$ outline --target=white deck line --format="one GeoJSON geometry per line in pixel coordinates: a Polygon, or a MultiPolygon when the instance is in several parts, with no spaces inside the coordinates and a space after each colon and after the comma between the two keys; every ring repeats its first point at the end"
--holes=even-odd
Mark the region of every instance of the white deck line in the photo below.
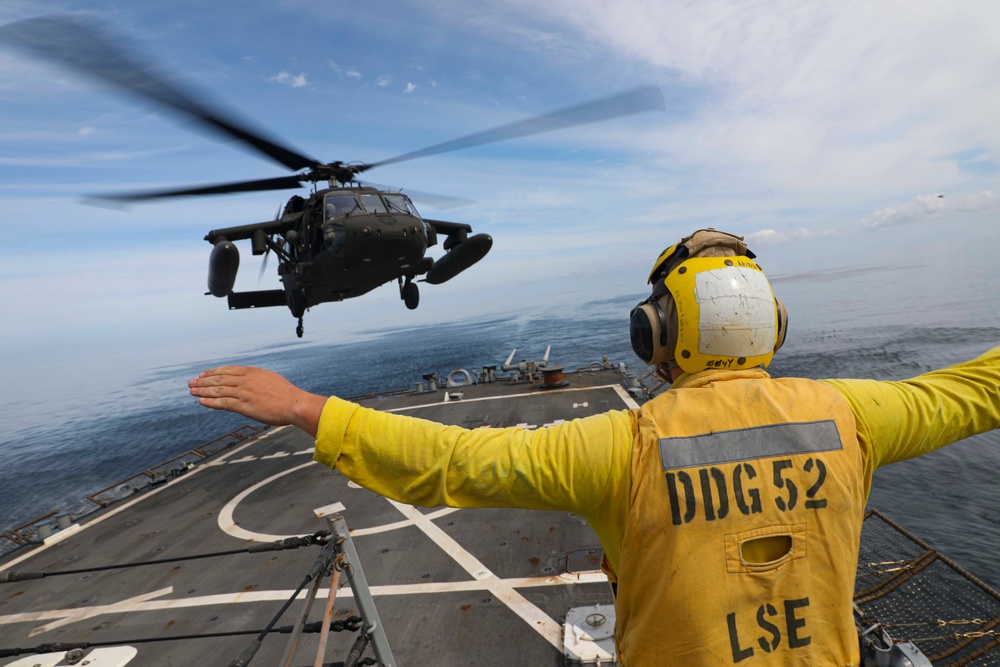
{"type": "MultiPolygon", "coordinates": [[[[153,595],[162,595],[170,591],[169,587],[152,593],[111,604],[0,615],[0,625],[66,620],[67,622],[95,618],[103,614],[160,611],[196,607],[250,603],[284,601],[293,595],[294,589],[282,589],[229,593],[161,600],[149,599],[153,595]]],[[[369,587],[373,596],[380,597],[403,595],[422,595],[477,591],[491,591],[496,580],[512,588],[529,588],[600,583],[607,583],[606,577],[600,570],[584,572],[570,576],[549,576],[505,579],[467,580],[452,582],[433,582],[413,584],[378,585],[369,587]]],[[[350,587],[345,587],[337,592],[337,598],[354,597],[350,587]]],[[[328,589],[317,590],[317,599],[328,598],[328,589]]],[[[297,599],[304,599],[307,591],[301,591],[297,599]]]]}
{"type": "Polygon", "coordinates": [[[511,586],[499,578],[455,540],[414,507],[389,500],[393,505],[410,520],[447,554],[451,557],[476,580],[484,582],[488,590],[558,650],[562,651],[562,626],[511,586]]]}
{"type": "MultiPolygon", "coordinates": [[[[464,398],[460,401],[453,402],[467,403],[496,400],[504,400],[521,397],[538,397],[538,391],[515,394],[483,397],[477,398],[464,398]]],[[[609,384],[589,387],[575,387],[563,389],[554,389],[544,391],[545,395],[549,395],[559,393],[565,393],[586,391],[598,389],[619,388],[620,384],[609,384]]],[[[440,406],[444,403],[453,401],[442,400],[436,402],[390,409],[383,411],[388,412],[400,412],[440,406]]],[[[635,405],[635,401],[628,397],[628,401],[635,405]]],[[[626,392],[624,396],[628,396],[626,392]]]]}
{"type": "Polygon", "coordinates": [[[636,410],[640,409],[639,405],[623,386],[619,384],[613,386],[616,392],[626,405],[631,409],[636,410]]]}

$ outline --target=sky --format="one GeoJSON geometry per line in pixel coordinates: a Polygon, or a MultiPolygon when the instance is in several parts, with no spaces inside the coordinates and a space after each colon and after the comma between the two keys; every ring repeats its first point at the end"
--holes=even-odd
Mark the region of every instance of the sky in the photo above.
{"type": "MultiPolygon", "coordinates": [[[[383,167],[368,174],[374,182],[468,199],[474,204],[440,211],[414,200],[427,217],[465,222],[495,238],[491,255],[449,283],[422,287],[420,309],[406,311],[394,283],[348,302],[320,305],[306,315],[306,340],[350,340],[382,327],[419,325],[630,294],[642,299],[649,267],[661,250],[696,228],[713,227],[744,235],[770,276],[865,266],[902,258],[945,241],[953,246],[996,241],[1000,202],[1000,4],[991,1],[851,2],[591,0],[393,0],[364,2],[277,0],[268,3],[171,1],[167,3],[7,0],[0,8],[0,24],[47,14],[67,14],[101,24],[170,77],[298,150],[325,160],[376,161],[484,129],[644,85],[660,87],[667,109],[383,167]]],[[[224,301],[205,295],[209,229],[271,220],[292,191],[177,199],[114,210],[81,203],[84,195],[284,176],[284,168],[195,129],[177,117],[36,57],[0,45],[0,220],[6,252],[0,266],[0,337],[7,398],[34,394],[43,402],[58,386],[85,393],[118,369],[231,356],[264,344],[292,339],[295,321],[284,308],[229,312],[224,301]]],[[[273,269],[258,283],[259,261],[243,243],[237,291],[279,287],[273,269]]]]}

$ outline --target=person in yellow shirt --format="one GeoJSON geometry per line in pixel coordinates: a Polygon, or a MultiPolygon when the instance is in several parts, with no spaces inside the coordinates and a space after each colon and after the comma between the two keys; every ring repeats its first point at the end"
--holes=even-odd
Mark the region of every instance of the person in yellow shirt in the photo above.
{"type": "Polygon", "coordinates": [[[637,410],[613,411],[533,431],[515,428],[469,430],[363,408],[348,401],[306,393],[276,373],[251,367],[224,367],[205,371],[189,382],[190,391],[206,407],[234,411],[267,424],[294,424],[316,438],[316,460],[372,490],[394,500],[424,506],[529,508],[573,512],[588,520],[604,547],[603,567],[615,593],[618,662],[627,667],[654,665],[859,665],[860,657],[851,604],[863,513],[875,468],[927,453],[961,439],[1000,427],[1000,346],[971,361],[902,381],[774,379],[764,369],[784,341],[788,316],[742,237],[701,229],[661,253],[650,274],[651,296],[631,311],[631,342],[636,354],[672,382],[670,388],[637,410]]]}

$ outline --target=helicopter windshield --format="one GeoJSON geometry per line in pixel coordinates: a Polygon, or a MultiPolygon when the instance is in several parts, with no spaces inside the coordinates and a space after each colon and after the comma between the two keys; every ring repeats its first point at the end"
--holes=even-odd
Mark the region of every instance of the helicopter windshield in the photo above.
{"type": "Polygon", "coordinates": [[[364,212],[356,195],[328,195],[325,200],[325,217],[326,221],[356,213],[364,212]]]}
{"type": "Polygon", "coordinates": [[[363,194],[361,197],[362,202],[369,213],[378,214],[388,212],[384,204],[379,196],[375,194],[363,194]]]}
{"type": "Polygon", "coordinates": [[[416,217],[420,217],[412,203],[405,195],[399,194],[385,194],[384,198],[390,213],[396,213],[407,214],[416,217]]]}

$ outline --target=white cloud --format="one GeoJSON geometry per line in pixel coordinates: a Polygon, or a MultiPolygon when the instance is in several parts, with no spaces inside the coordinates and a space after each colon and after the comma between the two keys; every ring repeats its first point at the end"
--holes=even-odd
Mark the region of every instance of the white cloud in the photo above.
{"type": "Polygon", "coordinates": [[[864,227],[869,229],[915,223],[942,218],[950,214],[953,216],[957,214],[1000,210],[1000,198],[992,191],[987,190],[979,192],[950,198],[940,194],[926,195],[919,195],[912,200],[896,207],[887,207],[877,211],[862,223],[864,227]]]}
{"type": "Polygon", "coordinates": [[[404,90],[404,93],[412,93],[417,87],[417,85],[411,82],[407,82],[406,86],[404,90]]]}
{"type": "Polygon", "coordinates": [[[985,191],[968,195],[959,200],[959,209],[963,211],[987,211],[1000,209],[1000,197],[992,191],[987,190],[985,191]]]}
{"type": "Polygon", "coordinates": [[[95,128],[88,126],[80,128],[77,134],[81,137],[85,137],[91,134],[95,131],[95,128]]]}
{"type": "Polygon", "coordinates": [[[870,217],[863,221],[863,226],[868,229],[914,223],[938,217],[946,208],[945,198],[941,195],[932,194],[930,195],[919,195],[912,200],[896,207],[888,207],[878,210],[870,217]]]}
{"type": "Polygon", "coordinates": [[[995,155],[1000,147],[1000,138],[991,119],[1000,114],[1000,92],[995,74],[1000,62],[1000,4],[970,1],[921,3],[918,9],[902,0],[873,3],[797,3],[785,1],[688,3],[627,0],[611,4],[598,0],[557,0],[539,5],[528,0],[511,0],[468,22],[491,27],[511,41],[535,32],[536,39],[524,41],[523,49],[549,49],[548,31],[559,32],[595,52],[600,43],[620,60],[605,71],[659,78],[668,92],[668,107],[681,114],[647,137],[650,148],[668,156],[672,166],[710,170],[718,182],[735,180],[819,195],[839,192],[866,197],[955,185],[968,177],[950,156],[976,149],[995,155]],[[700,96],[692,109],[690,97],[692,89],[700,96]]]}
{"type": "Polygon", "coordinates": [[[328,61],[328,65],[332,71],[343,77],[355,80],[359,80],[363,78],[361,73],[356,67],[343,67],[333,61],[328,61]]]}
{"type": "Polygon", "coordinates": [[[378,77],[375,81],[375,85],[382,87],[388,86],[393,83],[393,79],[391,76],[383,74],[378,77]]]}
{"type": "Polygon", "coordinates": [[[270,81],[288,85],[294,88],[303,87],[307,85],[306,75],[303,72],[298,75],[293,75],[286,71],[282,71],[277,75],[273,77],[269,77],[267,81],[270,81]]]}
{"type": "Polygon", "coordinates": [[[773,229],[763,229],[746,236],[746,241],[749,245],[760,244],[781,243],[799,240],[810,239],[816,236],[816,232],[804,227],[785,232],[780,232],[773,229]]]}

